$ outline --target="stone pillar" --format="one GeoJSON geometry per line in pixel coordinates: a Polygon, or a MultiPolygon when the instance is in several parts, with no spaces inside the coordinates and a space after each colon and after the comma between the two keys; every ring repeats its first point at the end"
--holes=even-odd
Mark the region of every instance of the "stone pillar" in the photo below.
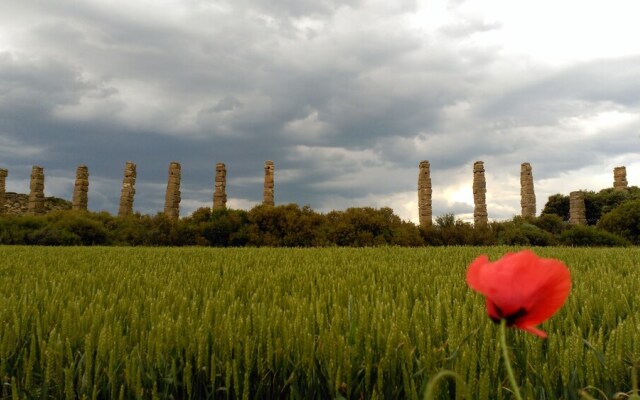
{"type": "Polygon", "coordinates": [[[74,189],[72,203],[72,210],[81,210],[86,211],[88,206],[88,199],[89,175],[87,166],[83,165],[77,167],[75,184],[74,189]]]}
{"type": "Polygon", "coordinates": [[[521,174],[520,178],[521,188],[521,213],[522,217],[535,217],[536,213],[536,200],[531,165],[528,163],[521,163],[521,174]]]}
{"type": "Polygon", "coordinates": [[[478,161],[474,163],[473,170],[474,174],[473,181],[474,211],[474,226],[482,226],[487,224],[488,220],[488,216],[486,202],[486,182],[484,173],[485,171],[483,161],[478,161]]]}
{"type": "Polygon", "coordinates": [[[216,171],[214,184],[215,188],[213,198],[213,209],[221,209],[226,208],[227,197],[226,192],[226,167],[224,163],[217,163],[215,171],[216,171]]]}
{"type": "Polygon", "coordinates": [[[421,227],[427,227],[432,225],[432,190],[430,174],[430,165],[429,161],[424,160],[419,163],[418,192],[419,222],[421,227]]]}
{"type": "Polygon", "coordinates": [[[586,217],[585,196],[584,192],[580,191],[575,191],[570,193],[570,202],[569,219],[569,223],[575,225],[586,225],[587,222],[586,217]]]}
{"type": "Polygon", "coordinates": [[[5,201],[6,183],[6,179],[8,175],[8,170],[6,169],[0,169],[0,214],[3,214],[5,211],[5,201]]]}
{"type": "Polygon", "coordinates": [[[615,167],[614,170],[614,181],[613,186],[615,191],[626,191],[627,189],[628,184],[626,176],[626,167],[622,166],[623,167],[615,167]]]}
{"type": "Polygon", "coordinates": [[[135,192],[136,170],[136,164],[132,162],[127,161],[125,167],[119,207],[118,216],[122,216],[129,215],[133,213],[133,204],[135,192]]]}
{"type": "Polygon", "coordinates": [[[274,162],[271,160],[267,160],[264,167],[265,173],[264,181],[263,202],[264,205],[269,205],[274,206],[275,202],[274,201],[274,162]]]}
{"type": "Polygon", "coordinates": [[[169,173],[166,192],[164,212],[170,219],[178,219],[179,215],[179,207],[181,199],[180,187],[181,173],[181,165],[176,162],[171,162],[169,168],[168,175],[169,173]]]}
{"type": "Polygon", "coordinates": [[[43,167],[33,165],[30,180],[30,192],[28,200],[28,214],[35,215],[44,214],[45,210],[44,209],[44,171],[43,167]]]}

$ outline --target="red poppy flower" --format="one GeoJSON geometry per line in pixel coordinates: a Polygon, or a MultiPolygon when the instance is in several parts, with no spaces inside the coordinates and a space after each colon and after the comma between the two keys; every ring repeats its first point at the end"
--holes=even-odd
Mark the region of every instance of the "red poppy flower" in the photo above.
{"type": "Polygon", "coordinates": [[[508,326],[514,326],[542,337],[547,337],[546,333],[534,327],[553,315],[564,303],[569,293],[571,286],[570,273],[564,264],[558,260],[537,257],[532,251],[526,250],[515,253],[509,253],[494,262],[489,262],[488,257],[484,255],[478,257],[469,266],[466,277],[467,283],[472,289],[485,295],[487,311],[491,319],[495,322],[505,319],[508,326]]]}

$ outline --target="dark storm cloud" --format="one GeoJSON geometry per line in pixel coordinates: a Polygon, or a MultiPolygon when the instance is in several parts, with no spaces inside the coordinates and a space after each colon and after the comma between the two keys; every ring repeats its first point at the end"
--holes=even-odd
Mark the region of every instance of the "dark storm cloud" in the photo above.
{"type": "MultiPolygon", "coordinates": [[[[598,61],[556,71],[537,68],[512,70],[497,47],[475,45],[470,39],[501,28],[500,23],[487,23],[475,17],[464,17],[427,35],[405,24],[404,17],[417,9],[418,2],[333,1],[192,0],[151,6],[138,1],[108,5],[102,2],[26,1],[0,5],[0,31],[7,40],[0,40],[0,138],[2,166],[10,169],[10,180],[27,181],[30,165],[42,164],[50,177],[46,192],[69,198],[76,165],[87,164],[91,173],[90,208],[116,210],[124,164],[128,159],[138,164],[138,186],[135,208],[147,213],[161,210],[169,161],[181,162],[185,208],[210,204],[215,162],[227,163],[229,197],[252,204],[261,200],[264,159],[276,161],[276,202],[308,204],[315,208],[346,207],[351,202],[414,191],[418,160],[429,159],[438,185],[467,180],[458,175],[479,158],[495,169],[516,169],[520,162],[531,161],[538,177],[550,177],[623,152],[631,146],[626,136],[633,125],[612,129],[605,144],[601,135],[583,136],[565,120],[607,112],[613,103],[622,112],[637,112],[639,81],[636,58],[598,61]],[[558,129],[569,129],[574,136],[558,140],[558,129]]],[[[440,199],[434,208],[468,212],[465,206],[440,199]]],[[[447,3],[450,9],[463,5],[461,0],[447,3]]]]}

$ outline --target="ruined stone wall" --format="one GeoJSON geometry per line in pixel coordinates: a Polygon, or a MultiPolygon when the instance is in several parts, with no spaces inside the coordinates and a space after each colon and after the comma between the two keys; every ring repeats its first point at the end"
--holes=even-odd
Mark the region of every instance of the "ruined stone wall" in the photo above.
{"type": "Polygon", "coordinates": [[[570,193],[570,198],[569,223],[575,225],[586,225],[587,222],[586,217],[585,196],[584,192],[580,191],[575,191],[570,193]]]}
{"type": "Polygon", "coordinates": [[[263,203],[265,205],[275,205],[274,198],[274,171],[275,169],[273,160],[267,160],[264,167],[265,173],[264,180],[263,203]]]}
{"type": "Polygon", "coordinates": [[[613,186],[615,191],[626,191],[628,186],[626,174],[626,167],[622,166],[623,167],[614,167],[614,181],[613,186]]]}
{"type": "Polygon", "coordinates": [[[420,226],[427,227],[432,225],[432,188],[430,174],[430,165],[429,161],[424,160],[419,163],[418,192],[419,216],[420,226]]]}
{"type": "Polygon", "coordinates": [[[129,215],[133,213],[133,204],[135,193],[136,169],[136,164],[132,162],[126,162],[123,179],[118,215],[121,216],[129,215]]]}
{"type": "Polygon", "coordinates": [[[0,169],[0,214],[4,213],[5,211],[5,201],[6,183],[6,179],[8,175],[8,170],[6,169],[0,169]]]}
{"type": "Polygon", "coordinates": [[[28,213],[34,215],[44,214],[45,211],[44,206],[44,171],[43,167],[37,166],[33,166],[31,175],[30,180],[30,191],[28,203],[28,213]]]}
{"type": "Polygon", "coordinates": [[[536,200],[531,165],[528,163],[521,163],[521,170],[520,180],[521,186],[521,213],[522,217],[535,217],[536,213],[536,200]]]}
{"type": "Polygon", "coordinates": [[[169,173],[166,192],[164,212],[170,219],[177,219],[179,216],[179,207],[181,199],[180,185],[181,175],[181,165],[176,162],[171,162],[169,168],[168,175],[169,173]]]}
{"type": "Polygon", "coordinates": [[[88,167],[84,165],[77,166],[76,177],[72,201],[72,210],[81,210],[86,211],[88,206],[88,196],[89,178],[88,167]]]}
{"type": "Polygon", "coordinates": [[[474,175],[473,180],[474,212],[474,225],[479,226],[486,225],[488,221],[488,217],[486,201],[486,185],[484,164],[481,160],[474,163],[473,170],[474,175]]]}
{"type": "Polygon", "coordinates": [[[217,163],[216,166],[215,184],[215,188],[213,198],[213,208],[216,209],[226,208],[227,197],[226,192],[226,167],[224,163],[217,163]]]}
{"type": "MultiPolygon", "coordinates": [[[[8,215],[26,215],[30,214],[29,209],[29,194],[24,194],[12,192],[5,192],[4,213],[8,215]]],[[[44,202],[44,213],[54,211],[71,210],[71,202],[67,201],[67,200],[55,197],[45,197],[44,202]]]]}

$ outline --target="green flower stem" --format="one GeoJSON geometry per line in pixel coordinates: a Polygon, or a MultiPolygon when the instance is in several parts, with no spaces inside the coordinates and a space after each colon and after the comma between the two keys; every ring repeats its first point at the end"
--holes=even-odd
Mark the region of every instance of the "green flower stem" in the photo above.
{"type": "Polygon", "coordinates": [[[502,349],[502,353],[505,365],[509,378],[513,392],[517,400],[523,400],[517,382],[516,382],[514,373],[511,365],[506,342],[506,320],[502,318],[500,325],[500,345],[502,349]]]}

